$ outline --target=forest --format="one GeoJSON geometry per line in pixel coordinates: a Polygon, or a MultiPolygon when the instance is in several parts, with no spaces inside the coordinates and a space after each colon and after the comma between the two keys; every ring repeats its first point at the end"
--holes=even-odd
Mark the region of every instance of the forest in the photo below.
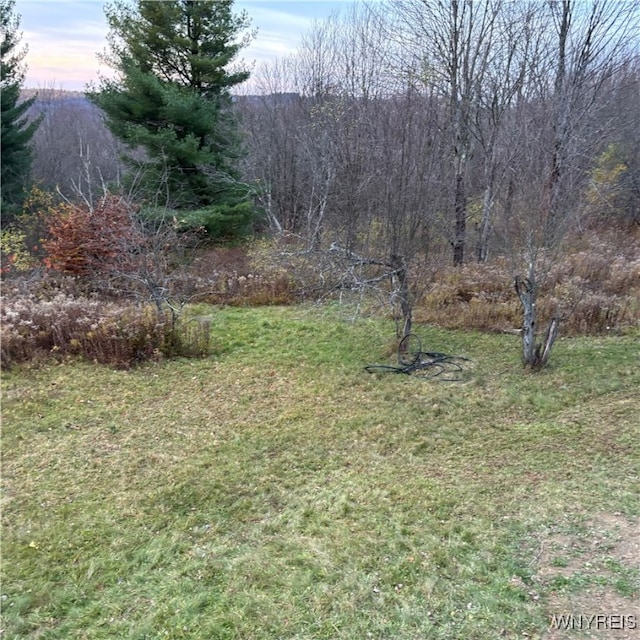
{"type": "MultiPolygon", "coordinates": [[[[20,213],[4,215],[3,274],[8,281],[37,271],[50,289],[58,276],[79,295],[99,291],[104,297],[154,303],[159,312],[170,310],[173,321],[187,302],[269,304],[334,297],[362,300],[396,319],[399,338],[410,333],[414,322],[520,333],[524,363],[535,369],[545,364],[558,331],[570,334],[621,332],[637,327],[640,316],[640,69],[638,2],[595,1],[591,2],[427,2],[419,0],[391,0],[381,3],[354,3],[325,21],[313,24],[296,53],[248,72],[238,58],[249,33],[250,16],[240,15],[228,23],[225,80],[217,89],[196,88],[197,104],[182,98],[170,116],[149,103],[146,115],[122,116],[136,110],[124,100],[202,85],[200,76],[168,71],[168,52],[135,49],[123,6],[108,15],[111,28],[141,61],[134,71],[115,61],[122,80],[76,95],[50,87],[24,92],[28,121],[38,126],[31,134],[30,192],[20,213]],[[207,141],[209,155],[182,162],[177,146],[193,135],[207,141]]],[[[188,18],[189,3],[169,3],[188,18]]],[[[147,25],[160,18],[141,14],[147,25]]]]}

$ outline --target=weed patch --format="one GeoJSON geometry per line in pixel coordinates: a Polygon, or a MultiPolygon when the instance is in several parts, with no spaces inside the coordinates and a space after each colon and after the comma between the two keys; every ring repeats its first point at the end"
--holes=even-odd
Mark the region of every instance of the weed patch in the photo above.
{"type": "Polygon", "coordinates": [[[5,368],[18,363],[65,359],[79,357],[98,363],[125,369],[145,361],[176,356],[203,356],[210,352],[210,320],[205,317],[187,319],[177,323],[170,313],[159,313],[153,305],[138,306],[93,298],[69,296],[60,292],[49,300],[37,298],[30,294],[16,295],[4,299],[0,312],[1,324],[1,345],[2,364],[5,368]]]}

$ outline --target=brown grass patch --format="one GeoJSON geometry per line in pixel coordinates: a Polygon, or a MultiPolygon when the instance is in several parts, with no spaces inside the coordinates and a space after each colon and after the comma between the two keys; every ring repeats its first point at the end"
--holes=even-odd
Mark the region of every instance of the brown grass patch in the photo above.
{"type": "Polygon", "coordinates": [[[630,520],[617,513],[601,513],[587,522],[584,530],[578,533],[551,532],[543,541],[535,580],[547,589],[560,579],[568,584],[576,577],[587,576],[587,587],[574,591],[569,589],[552,591],[547,606],[550,618],[554,615],[573,615],[577,621],[582,616],[583,629],[558,629],[552,624],[543,640],[562,640],[579,637],[585,638],[631,640],[637,638],[640,624],[640,608],[637,591],[627,598],[610,583],[616,580],[611,565],[620,566],[633,572],[640,572],[640,526],[637,520],[630,520]],[[608,616],[624,616],[624,622],[612,618],[597,620],[588,625],[588,619],[593,615],[608,616]],[[625,624],[631,619],[632,625],[625,624]]]}

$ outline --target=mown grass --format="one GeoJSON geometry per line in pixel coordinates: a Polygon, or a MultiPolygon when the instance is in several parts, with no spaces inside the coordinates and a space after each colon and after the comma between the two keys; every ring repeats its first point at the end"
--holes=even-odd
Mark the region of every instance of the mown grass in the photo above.
{"type": "MultiPolygon", "coordinates": [[[[211,316],[215,357],[150,364],[128,372],[87,364],[16,368],[3,375],[3,638],[183,638],[222,639],[321,638],[466,639],[540,637],[548,626],[548,600],[557,590],[582,588],[576,580],[542,582],[536,575],[541,541],[550,530],[577,530],[598,513],[619,513],[632,520],[640,515],[639,489],[638,398],[640,344],[634,336],[559,340],[549,369],[532,376],[520,367],[518,337],[417,328],[426,347],[472,358],[462,384],[365,374],[363,365],[393,360],[393,327],[385,321],[344,322],[332,308],[197,309],[211,316]]],[[[638,572],[611,561],[609,577],[597,577],[622,597],[638,596],[638,572]]]]}

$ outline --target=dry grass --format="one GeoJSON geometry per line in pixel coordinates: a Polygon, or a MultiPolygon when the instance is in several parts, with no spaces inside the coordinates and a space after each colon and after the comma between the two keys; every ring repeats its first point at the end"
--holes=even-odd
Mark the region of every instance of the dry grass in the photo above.
{"type": "Polygon", "coordinates": [[[296,292],[296,275],[279,266],[277,260],[256,262],[253,257],[257,247],[261,247],[263,243],[258,241],[252,245],[236,247],[222,247],[201,251],[195,258],[189,272],[198,284],[194,298],[201,302],[212,304],[226,304],[234,306],[258,306],[292,304],[300,300],[296,292]]]}
{"type": "MultiPolygon", "coordinates": [[[[542,284],[538,305],[539,319],[544,324],[554,315],[562,316],[562,331],[564,335],[592,335],[623,332],[640,328],[640,232],[632,230],[626,237],[611,232],[587,233],[558,261],[553,264],[542,284]]],[[[522,321],[522,310],[513,287],[513,270],[505,259],[496,258],[487,264],[466,264],[460,268],[446,267],[416,275],[420,290],[416,304],[416,316],[419,321],[449,328],[471,328],[486,331],[511,332],[520,328],[522,321]]]]}
{"type": "Polygon", "coordinates": [[[159,313],[156,308],[149,305],[137,306],[125,303],[82,297],[75,297],[60,293],[49,299],[41,299],[32,294],[5,291],[0,309],[0,331],[2,364],[4,368],[23,362],[45,361],[49,359],[61,360],[78,357],[94,362],[121,368],[128,368],[145,361],[180,355],[206,355],[209,350],[209,325],[205,323],[200,329],[200,323],[176,322],[170,313],[159,313]]]}
{"type": "MultiPolygon", "coordinates": [[[[632,230],[628,232],[599,230],[585,233],[546,274],[538,303],[539,318],[543,324],[558,313],[563,319],[561,329],[564,335],[598,335],[636,330],[640,325],[640,232],[632,230]]],[[[287,304],[305,299],[326,298],[344,293],[344,277],[327,256],[299,251],[288,237],[282,242],[259,241],[249,246],[208,250],[195,259],[192,275],[199,279],[200,300],[216,304],[246,305],[287,304]]],[[[463,328],[494,332],[514,332],[522,325],[522,309],[513,286],[514,270],[505,259],[495,258],[487,264],[470,263],[457,268],[443,264],[413,265],[411,279],[416,292],[415,317],[417,321],[454,329],[463,328]]],[[[388,295],[381,290],[382,297],[388,299],[388,295]]]]}

